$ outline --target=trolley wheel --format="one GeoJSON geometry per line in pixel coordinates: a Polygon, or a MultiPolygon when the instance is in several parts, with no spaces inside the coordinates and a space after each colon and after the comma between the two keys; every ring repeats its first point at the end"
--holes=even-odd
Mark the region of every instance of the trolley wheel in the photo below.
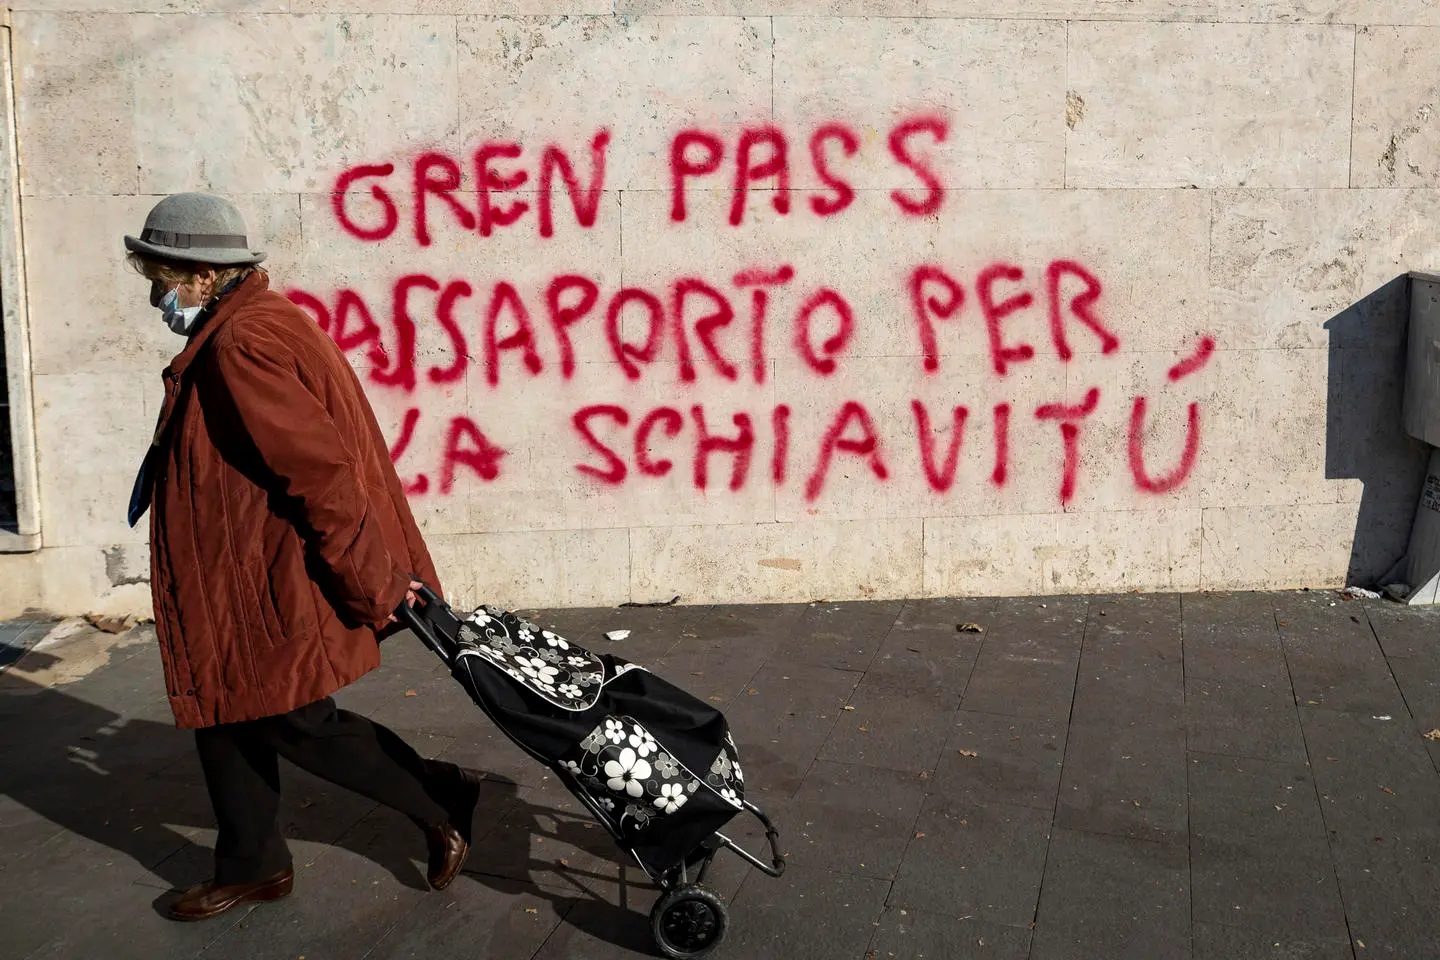
{"type": "Polygon", "coordinates": [[[651,925],[654,939],[664,955],[677,960],[692,960],[706,955],[721,942],[728,928],[728,911],[721,896],[709,888],[695,885],[688,885],[667,891],[655,905],[651,914],[651,925]]]}

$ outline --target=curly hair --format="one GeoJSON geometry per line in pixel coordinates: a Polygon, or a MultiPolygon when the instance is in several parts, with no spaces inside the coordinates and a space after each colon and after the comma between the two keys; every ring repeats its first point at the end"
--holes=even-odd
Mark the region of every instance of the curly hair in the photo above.
{"type": "Polygon", "coordinates": [[[250,265],[225,267],[151,257],[133,251],[127,254],[127,262],[138,273],[153,282],[159,282],[170,288],[192,281],[202,269],[213,269],[216,275],[213,290],[221,290],[234,279],[246,275],[257,268],[250,265]]]}

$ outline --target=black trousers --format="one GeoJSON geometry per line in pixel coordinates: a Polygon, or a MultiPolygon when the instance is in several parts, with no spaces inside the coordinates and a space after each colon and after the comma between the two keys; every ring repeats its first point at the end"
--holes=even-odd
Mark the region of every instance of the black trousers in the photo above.
{"type": "Polygon", "coordinates": [[[393,732],[357,714],[337,708],[331,697],[281,715],[196,730],[197,749],[219,827],[215,851],[215,881],[221,884],[252,883],[270,876],[291,865],[291,857],[278,824],[280,793],[278,757],[282,757],[310,773],[400,811],[424,828],[446,824],[449,815],[427,773],[427,762],[393,732]]]}

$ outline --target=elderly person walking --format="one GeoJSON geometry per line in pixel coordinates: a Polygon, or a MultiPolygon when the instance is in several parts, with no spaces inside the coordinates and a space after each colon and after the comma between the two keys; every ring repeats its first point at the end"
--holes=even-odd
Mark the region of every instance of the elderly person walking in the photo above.
{"type": "Polygon", "coordinates": [[[270,288],[239,212],[227,199],[180,193],[154,206],[139,237],[124,237],[131,264],[151,282],[150,303],[187,343],[164,372],[165,401],[129,507],[132,527],[149,508],[153,601],[169,699],[178,727],[192,729],[218,825],[214,879],[186,892],[170,907],[174,919],[197,920],[216,916],[239,904],[285,897],[293,887],[292,860],[279,828],[278,757],[408,815],[425,832],[429,883],[438,890],[450,884],[463,864],[477,788],[456,766],[426,762],[392,731],[336,706],[330,695],[380,665],[378,640],[397,628],[394,613],[422,582],[439,582],[372,411],[345,357],[308,316],[270,288]]]}

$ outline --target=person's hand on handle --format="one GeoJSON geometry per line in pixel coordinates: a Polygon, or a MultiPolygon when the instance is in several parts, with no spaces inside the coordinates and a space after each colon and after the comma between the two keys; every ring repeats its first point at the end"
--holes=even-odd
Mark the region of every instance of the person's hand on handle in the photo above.
{"type": "MultiPolygon", "coordinates": [[[[409,606],[413,608],[419,599],[417,591],[423,588],[423,584],[415,580],[411,580],[407,591],[405,603],[409,606]]],[[[388,623],[398,623],[397,617],[392,613],[388,619],[388,623]]]]}

